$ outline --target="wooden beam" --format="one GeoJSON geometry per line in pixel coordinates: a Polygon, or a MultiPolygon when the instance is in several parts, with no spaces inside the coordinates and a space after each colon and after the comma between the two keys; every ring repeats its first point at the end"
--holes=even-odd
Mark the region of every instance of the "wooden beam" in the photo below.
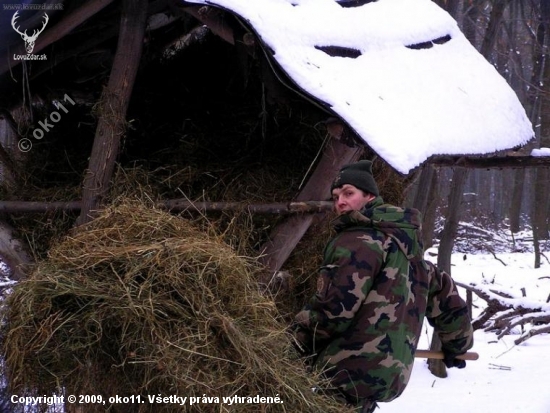
{"type": "MultiPolygon", "coordinates": [[[[157,208],[165,209],[172,212],[191,211],[217,212],[224,211],[247,211],[251,213],[264,214],[282,214],[319,213],[331,211],[333,208],[333,203],[328,201],[286,202],[262,204],[248,204],[241,202],[194,202],[187,199],[174,199],[162,201],[157,204],[157,208]]],[[[0,213],[43,213],[53,211],[79,211],[82,205],[81,201],[0,201],[0,213]]]]}
{"type": "MultiPolygon", "coordinates": [[[[327,199],[330,195],[330,186],[338,171],[344,165],[356,161],[364,150],[356,146],[349,146],[337,139],[331,137],[315,170],[303,188],[297,196],[295,201],[306,201],[314,199],[327,199]]],[[[301,215],[299,216],[291,216],[273,230],[269,240],[261,248],[260,262],[265,265],[268,271],[261,276],[260,283],[268,286],[274,273],[279,270],[290,255],[313,221],[315,215],[301,215]]]]}
{"type": "Polygon", "coordinates": [[[550,156],[540,157],[522,155],[518,156],[512,155],[506,156],[485,157],[463,156],[437,156],[430,159],[426,162],[438,167],[450,167],[457,166],[467,168],[489,169],[498,168],[517,168],[540,167],[550,167],[550,156]]]}
{"type": "Polygon", "coordinates": [[[189,14],[207,26],[212,32],[220,37],[227,42],[233,45],[235,44],[234,34],[233,30],[226,22],[224,18],[224,12],[215,8],[207,6],[190,6],[188,7],[182,7],[183,11],[189,14]]]}
{"type": "Polygon", "coordinates": [[[47,202],[41,201],[0,201],[0,213],[43,213],[53,211],[77,211],[81,209],[81,201],[70,201],[66,202],[60,201],[47,202]]]}
{"type": "Polygon", "coordinates": [[[240,211],[244,210],[252,213],[265,214],[284,214],[315,213],[327,212],[333,210],[333,203],[329,201],[306,201],[286,202],[262,204],[247,204],[240,202],[193,202],[186,199],[175,199],[161,202],[158,206],[174,212],[187,210],[206,211],[210,212],[217,211],[240,211]]]}
{"type": "Polygon", "coordinates": [[[99,118],[91,154],[89,165],[84,178],[83,186],[82,209],[76,224],[80,225],[91,220],[95,211],[100,207],[104,197],[108,191],[116,160],[118,156],[121,141],[126,129],[126,113],[141,58],[146,24],[147,8],[148,0],[123,0],[122,5],[120,31],[116,53],[107,87],[103,90],[99,105],[99,118]]]}

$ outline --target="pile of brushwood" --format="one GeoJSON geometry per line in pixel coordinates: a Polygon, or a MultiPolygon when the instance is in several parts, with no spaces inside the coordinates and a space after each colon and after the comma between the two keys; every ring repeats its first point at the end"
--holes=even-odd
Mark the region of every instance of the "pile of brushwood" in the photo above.
{"type": "Polygon", "coordinates": [[[2,345],[5,372],[13,394],[32,396],[57,395],[101,395],[103,403],[87,403],[84,411],[137,412],[214,412],[227,411],[250,412],[345,412],[346,408],[332,398],[312,391],[313,387],[323,388],[327,383],[298,359],[274,302],[258,290],[256,282],[258,267],[254,260],[239,255],[213,230],[156,208],[141,201],[124,199],[116,202],[88,225],[76,229],[51,247],[47,258],[38,262],[29,277],[15,286],[3,306],[2,345]],[[116,395],[141,403],[113,405],[109,399],[116,395]],[[155,396],[188,397],[185,401],[162,400],[155,396]]]}

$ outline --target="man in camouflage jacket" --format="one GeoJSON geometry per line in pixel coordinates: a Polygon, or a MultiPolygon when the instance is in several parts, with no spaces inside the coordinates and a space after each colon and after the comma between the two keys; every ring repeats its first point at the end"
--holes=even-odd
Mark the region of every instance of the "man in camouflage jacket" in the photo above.
{"type": "Polygon", "coordinates": [[[465,361],[455,359],[473,346],[473,332],[466,305],[459,295],[451,277],[423,259],[423,249],[421,243],[421,220],[419,211],[385,204],[380,196],[372,174],[370,161],[361,161],[343,168],[331,187],[336,211],[341,215],[333,222],[337,235],[325,247],[323,264],[319,273],[316,293],[295,319],[295,337],[304,354],[311,357],[315,366],[321,369],[349,404],[358,406],[359,412],[372,412],[378,402],[388,402],[398,397],[406,386],[410,376],[424,316],[439,334],[447,367],[465,367],[465,361]]]}

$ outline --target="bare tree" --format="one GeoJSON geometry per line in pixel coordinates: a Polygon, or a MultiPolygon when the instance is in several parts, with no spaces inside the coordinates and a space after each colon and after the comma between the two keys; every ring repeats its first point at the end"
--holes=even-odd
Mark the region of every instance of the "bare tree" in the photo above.
{"type": "Polygon", "coordinates": [[[425,249],[430,248],[433,243],[433,239],[435,223],[435,213],[439,200],[437,184],[438,180],[438,171],[430,164],[425,164],[422,169],[410,194],[410,204],[422,213],[422,217],[423,237],[422,241],[425,249]]]}
{"type": "MultiPolygon", "coordinates": [[[[529,36],[529,32],[526,33],[525,15],[527,6],[524,2],[511,2],[508,11],[509,17],[504,24],[508,49],[507,58],[508,80],[511,86],[517,94],[519,99],[524,105],[528,105],[526,74],[522,57],[529,52],[529,49],[523,45],[528,42],[529,36]]],[[[524,196],[525,181],[526,177],[525,169],[518,169],[513,172],[513,177],[508,214],[510,221],[510,229],[512,233],[517,233],[521,230],[520,220],[524,196]]]]}

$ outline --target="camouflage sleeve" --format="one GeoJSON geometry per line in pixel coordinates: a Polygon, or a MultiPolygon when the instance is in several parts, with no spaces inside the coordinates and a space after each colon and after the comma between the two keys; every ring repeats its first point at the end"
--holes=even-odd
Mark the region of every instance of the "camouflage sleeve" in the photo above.
{"type": "Polygon", "coordinates": [[[307,353],[312,354],[319,352],[331,340],[348,329],[355,315],[373,285],[373,275],[377,274],[383,264],[385,256],[381,241],[377,241],[364,233],[350,232],[340,234],[335,240],[328,245],[325,251],[324,261],[318,275],[316,292],[302,311],[296,315],[295,322],[297,326],[295,337],[305,348],[307,353]]]}
{"type": "Polygon", "coordinates": [[[473,330],[466,302],[460,296],[453,280],[449,274],[436,268],[432,263],[427,262],[431,275],[430,280],[430,288],[426,315],[429,322],[434,328],[438,335],[441,341],[443,350],[455,354],[463,354],[473,346],[473,330]]]}

